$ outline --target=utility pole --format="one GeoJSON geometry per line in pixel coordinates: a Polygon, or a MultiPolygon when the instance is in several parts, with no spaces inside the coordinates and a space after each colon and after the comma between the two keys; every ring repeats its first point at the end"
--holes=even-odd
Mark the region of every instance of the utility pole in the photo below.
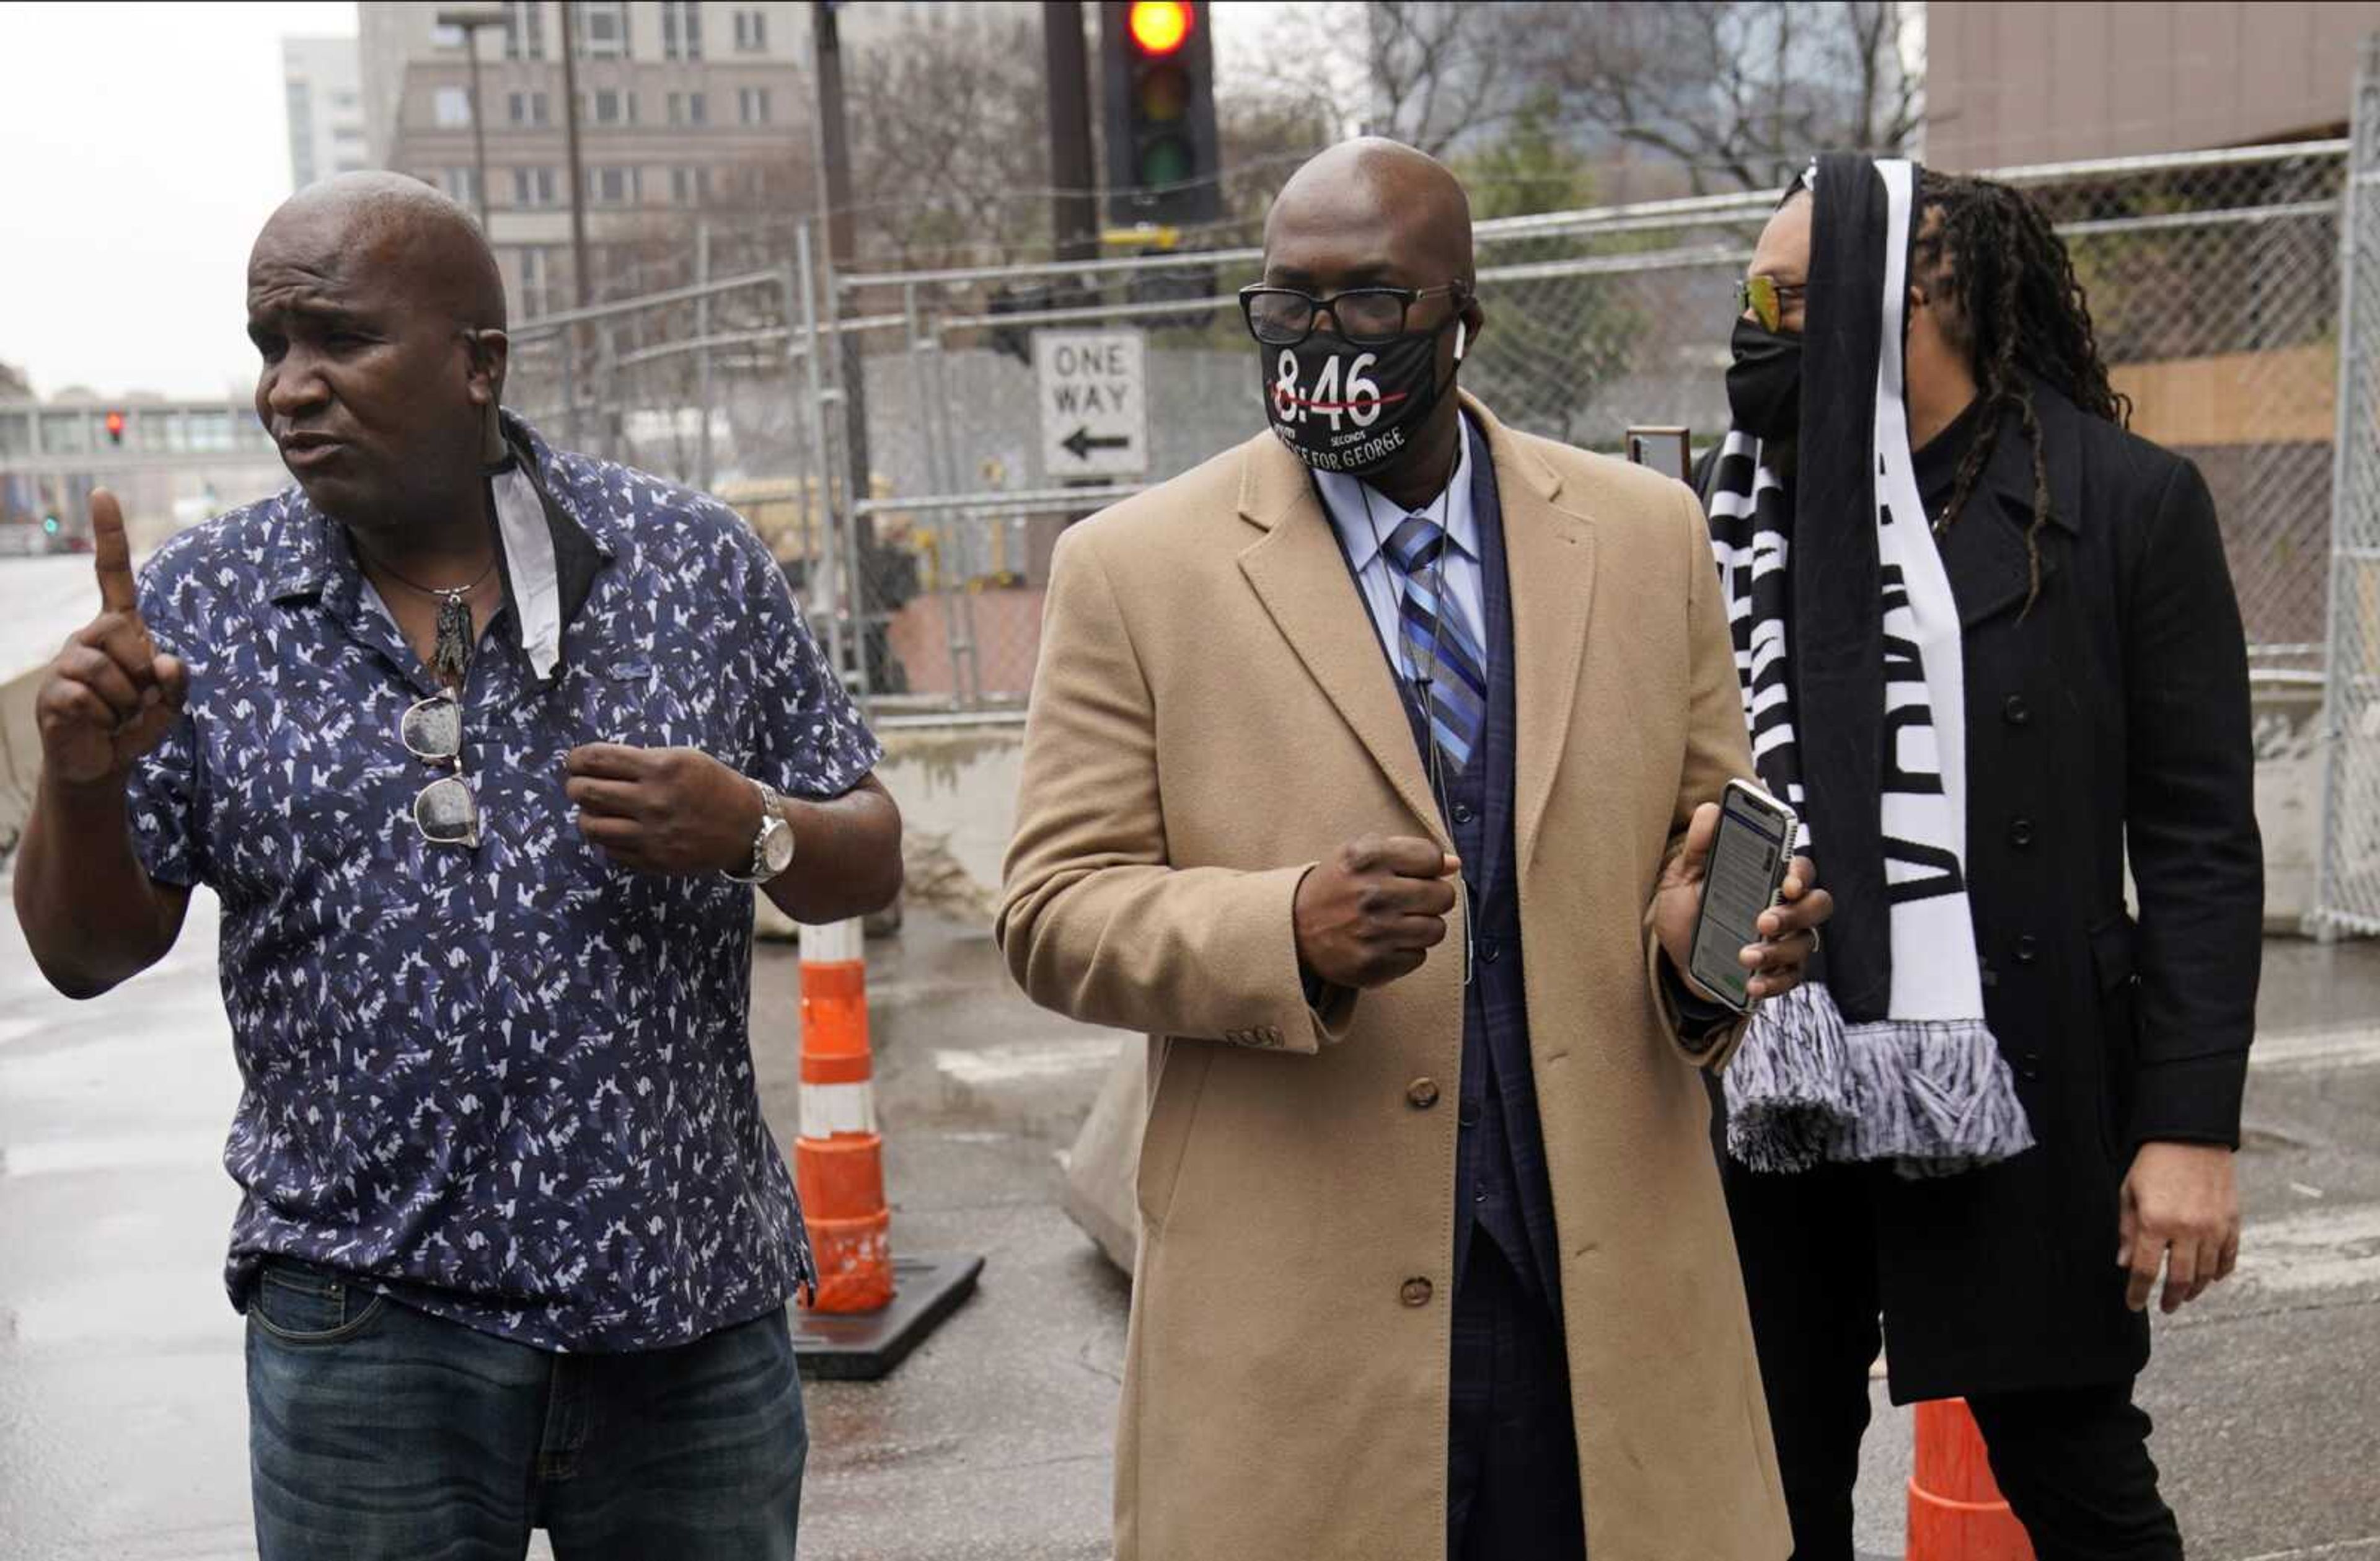
{"type": "MultiPolygon", "coordinates": [[[[815,137],[825,222],[830,281],[856,265],[856,243],[841,52],[836,15],[839,0],[813,0],[813,67],[816,74],[815,137]]],[[[892,657],[884,621],[888,609],[873,517],[860,514],[852,527],[851,580],[846,591],[856,658],[868,689],[876,693],[905,691],[905,677],[892,657]]],[[[856,333],[836,333],[845,425],[846,503],[856,505],[870,496],[870,461],[863,356],[856,333]]],[[[829,319],[839,317],[830,298],[829,319]]]]}
{"type": "Polygon", "coordinates": [[[497,9],[473,9],[469,10],[441,10],[437,15],[437,24],[461,31],[469,64],[469,110],[474,143],[474,186],[477,213],[483,236],[489,228],[489,197],[480,79],[480,65],[477,38],[481,30],[506,28],[506,13],[497,9]]]}
{"type": "Polygon", "coordinates": [[[1088,67],[1080,0],[1042,0],[1052,200],[1052,237],[1058,260],[1086,260],[1097,256],[1097,206],[1087,89],[1088,67]]]}
{"type": "Polygon", "coordinates": [[[575,306],[581,311],[589,305],[590,292],[584,212],[584,182],[581,159],[578,100],[577,91],[575,5],[568,0],[558,6],[561,21],[560,32],[563,59],[565,134],[575,306]]]}

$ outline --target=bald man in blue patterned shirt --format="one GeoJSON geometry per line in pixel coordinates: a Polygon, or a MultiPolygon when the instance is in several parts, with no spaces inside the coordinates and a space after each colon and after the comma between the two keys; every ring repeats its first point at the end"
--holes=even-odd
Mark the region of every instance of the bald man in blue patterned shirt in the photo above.
{"type": "Polygon", "coordinates": [[[898,889],[900,818],[871,772],[881,751],[820,653],[767,549],[719,503],[626,468],[558,451],[498,407],[506,360],[503,287],[485,241],[462,210],[412,179],[360,174],[301,193],[267,223],[249,265],[249,329],[262,360],[256,405],[298,484],[174,540],[134,581],[114,499],[93,497],[102,614],[60,652],[37,702],[44,765],[16,879],[18,913],[44,974],[70,996],[96,996],[166,954],[199,884],[223,901],[222,983],[245,1084],[225,1160],[243,1191],[226,1268],[232,1302],[247,1313],[254,1512],[263,1558],[520,1557],[533,1526],[549,1529],[557,1557],[792,1557],[807,1438],[783,1304],[813,1274],[794,1188],[759,1108],[747,1031],[751,887],[810,922],[866,913],[898,889]]]}

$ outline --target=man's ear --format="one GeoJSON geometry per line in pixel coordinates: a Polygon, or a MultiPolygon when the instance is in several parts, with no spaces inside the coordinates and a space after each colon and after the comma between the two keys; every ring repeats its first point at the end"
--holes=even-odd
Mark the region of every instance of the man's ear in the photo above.
{"type": "Polygon", "coordinates": [[[471,354],[467,388],[473,403],[483,410],[482,460],[491,466],[502,462],[505,453],[499,411],[508,360],[509,339],[505,332],[495,328],[465,332],[471,354]]]}

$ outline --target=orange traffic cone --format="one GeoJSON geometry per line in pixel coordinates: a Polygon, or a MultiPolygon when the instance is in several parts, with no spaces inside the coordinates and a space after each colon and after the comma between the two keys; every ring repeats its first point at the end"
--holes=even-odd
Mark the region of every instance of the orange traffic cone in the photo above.
{"type": "Polygon", "coordinates": [[[895,1294],[879,1135],[874,1109],[861,921],[856,919],[802,929],[800,982],[800,1128],[795,1148],[795,1181],[820,1275],[816,1292],[806,1304],[807,1310],[834,1314],[871,1311],[888,1305],[895,1294]]]}
{"type": "Polygon", "coordinates": [[[873,1091],[861,920],[802,928],[800,1122],[794,1155],[795,1179],[820,1273],[820,1284],[794,1318],[793,1343],[805,1376],[875,1381],[888,1373],[973,1292],[985,1260],[974,1254],[911,1254],[896,1262],[890,1253],[888,1211],[873,1091]]]}
{"type": "Polygon", "coordinates": [[[1914,1473],[1910,1482],[1907,1561],[2034,1561],[2028,1536],[1994,1481],[1980,1431],[1964,1399],[1921,1402],[1916,1406],[1914,1473]]]}

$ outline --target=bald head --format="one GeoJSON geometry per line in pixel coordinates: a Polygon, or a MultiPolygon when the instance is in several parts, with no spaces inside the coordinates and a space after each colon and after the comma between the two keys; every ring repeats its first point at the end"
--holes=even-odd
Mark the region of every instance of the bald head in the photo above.
{"type": "Polygon", "coordinates": [[[507,320],[502,274],[481,230],[467,209],[419,179],[393,172],[369,171],[346,174],[310,187],[284,202],[261,230],[251,255],[251,272],[261,261],[292,262],[330,275],[368,270],[413,303],[441,309],[459,323],[480,329],[503,329],[507,320]]]}
{"type": "Polygon", "coordinates": [[[1316,234],[1337,234],[1360,239],[1422,268],[1415,279],[1378,277],[1402,286],[1427,287],[1474,279],[1471,216],[1466,194],[1454,174],[1437,160],[1411,146],[1380,138],[1360,138],[1328,148],[1297,169],[1276,197],[1265,225],[1269,269],[1278,247],[1301,245],[1316,234]]]}

